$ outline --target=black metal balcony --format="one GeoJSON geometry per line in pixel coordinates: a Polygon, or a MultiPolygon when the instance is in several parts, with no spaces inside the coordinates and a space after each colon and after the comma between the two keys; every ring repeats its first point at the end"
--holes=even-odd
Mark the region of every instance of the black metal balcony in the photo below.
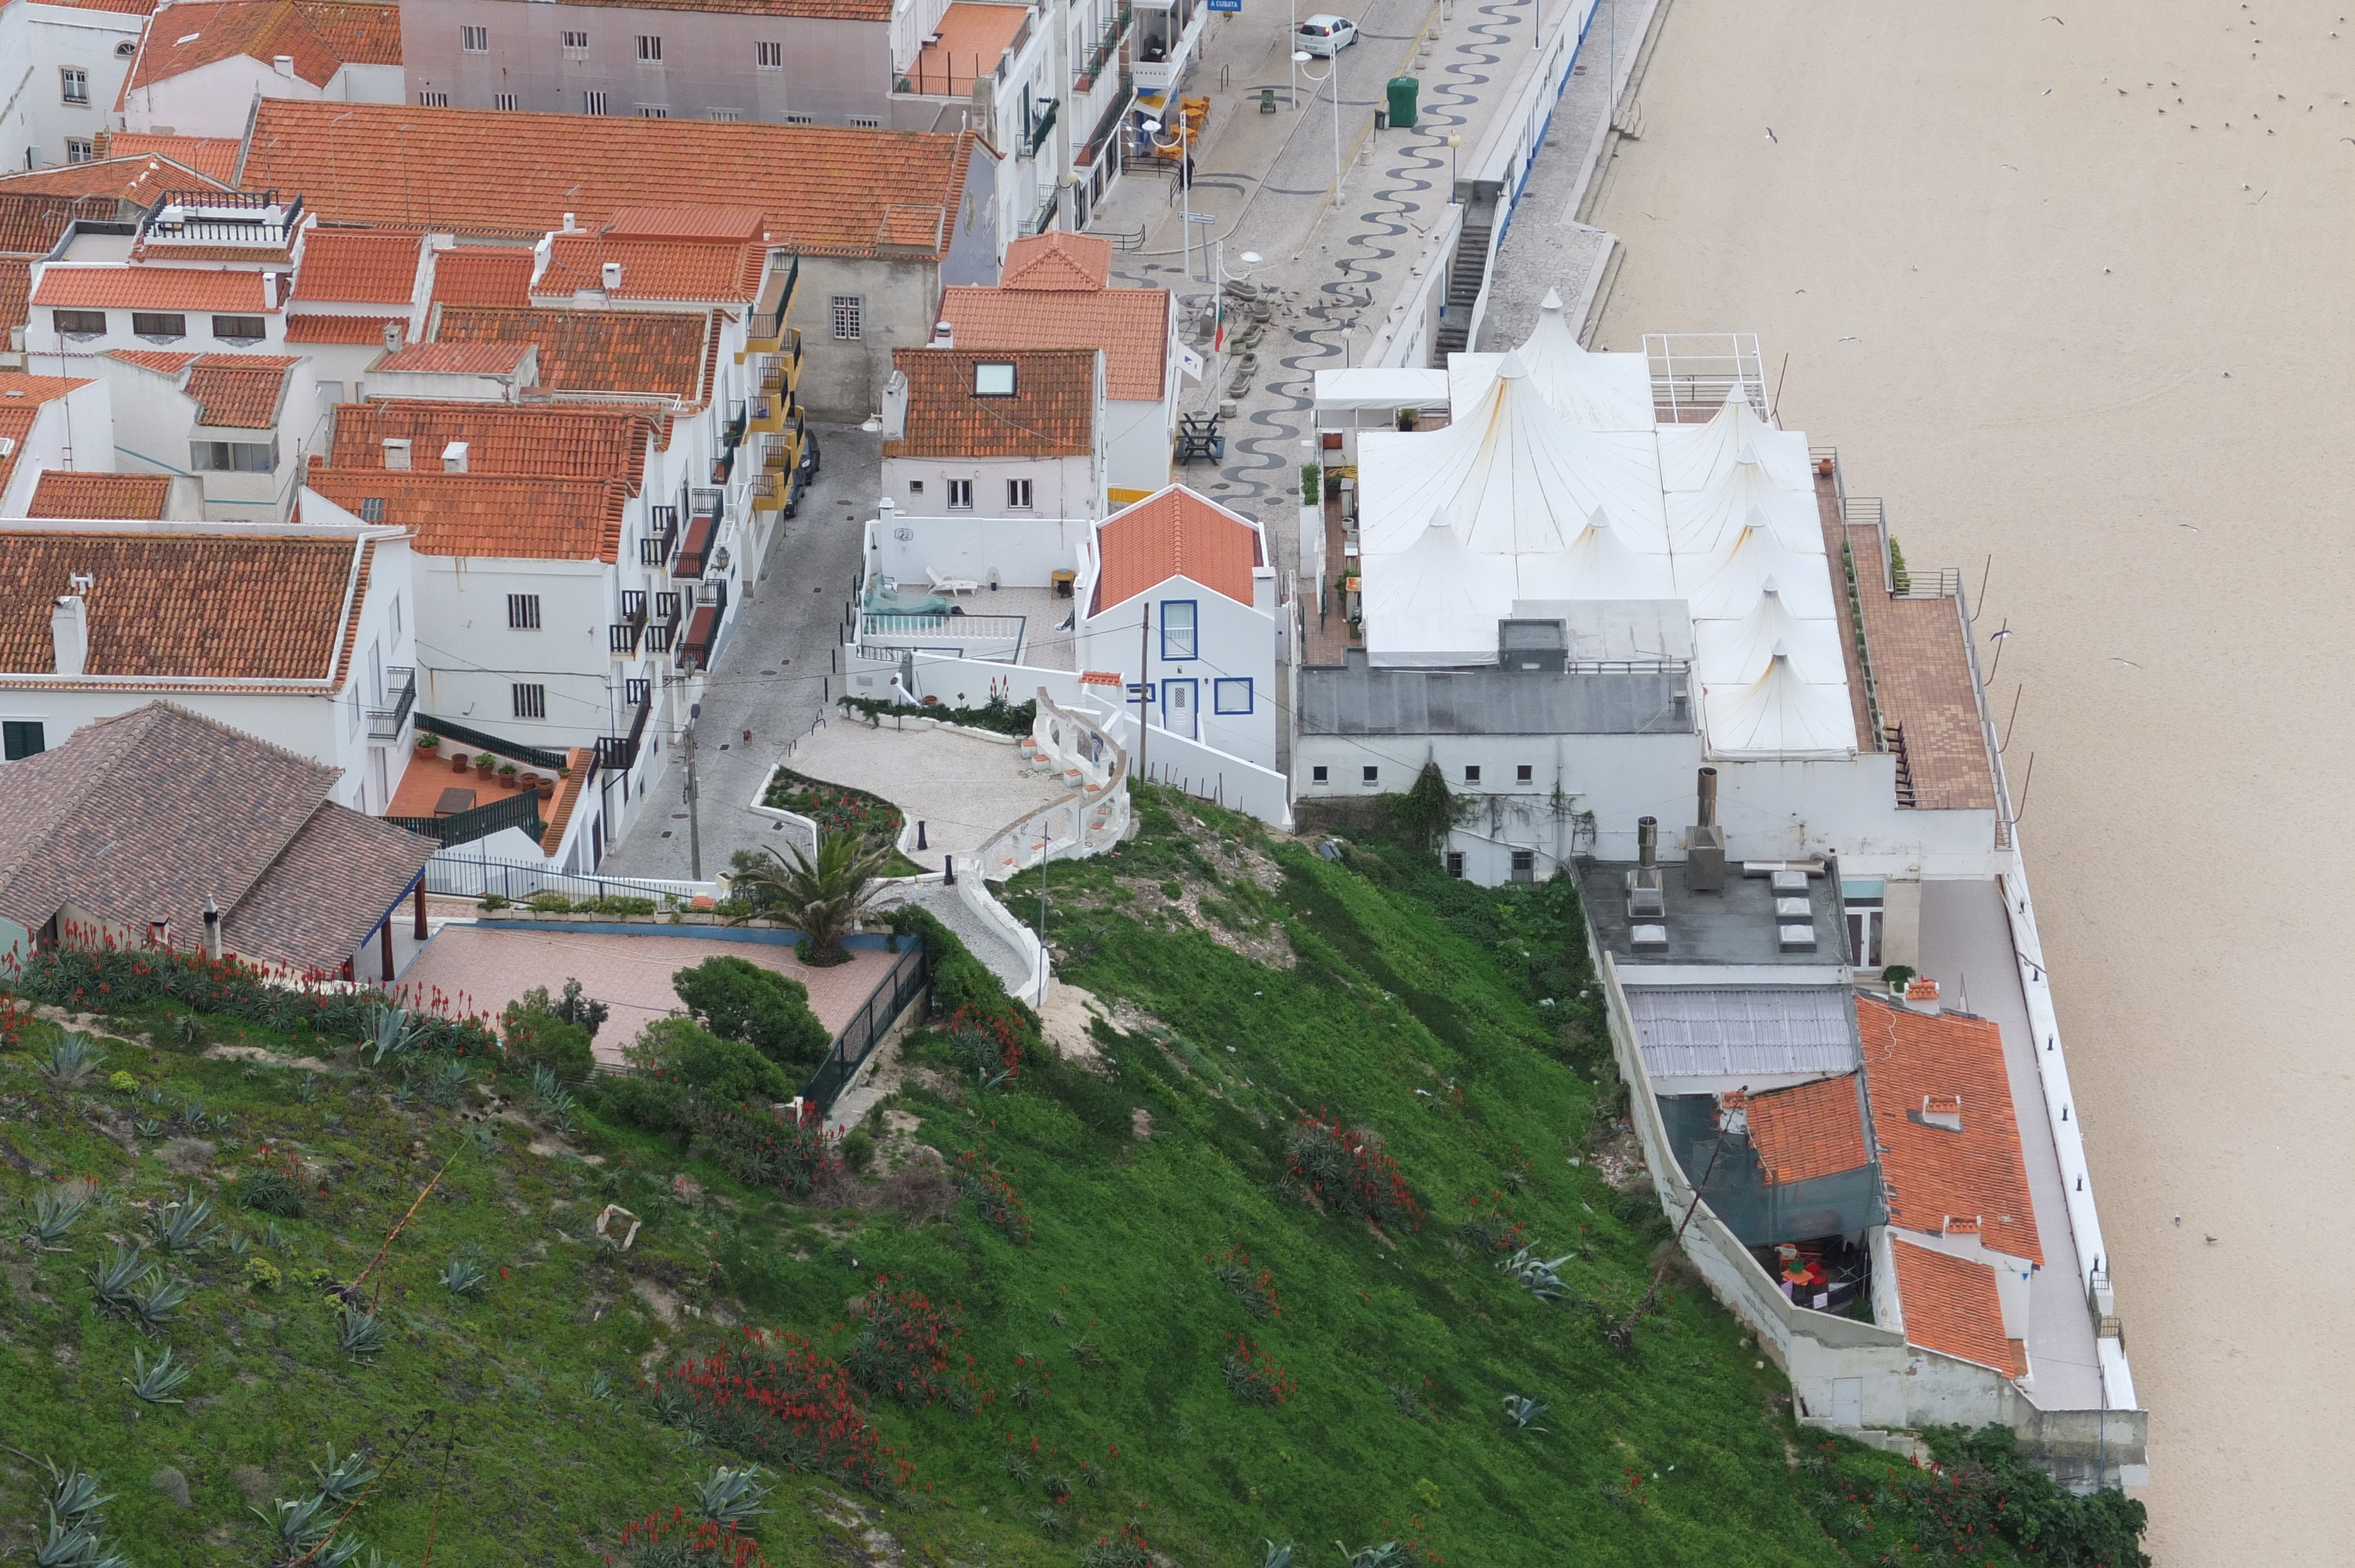
{"type": "Polygon", "coordinates": [[[401,736],[416,700],[415,671],[413,667],[390,668],[385,672],[389,705],[370,707],[368,714],[369,738],[374,741],[397,741],[401,736]]]}
{"type": "Polygon", "coordinates": [[[616,623],[609,626],[609,653],[617,656],[635,656],[641,631],[640,625],[634,623],[616,623]]]}

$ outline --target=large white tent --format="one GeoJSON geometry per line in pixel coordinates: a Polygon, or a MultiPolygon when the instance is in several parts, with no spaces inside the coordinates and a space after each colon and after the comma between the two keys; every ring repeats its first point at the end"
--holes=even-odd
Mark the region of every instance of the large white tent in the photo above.
{"type": "Polygon", "coordinates": [[[1747,615],[1735,619],[1700,620],[1694,622],[1696,665],[1703,683],[1748,683],[1764,674],[1778,648],[1785,652],[1802,679],[1817,683],[1839,683],[1845,680],[1841,623],[1831,619],[1803,619],[1790,613],[1774,584],[1768,583],[1747,615]]]}
{"type": "Polygon", "coordinates": [[[1847,685],[1806,681],[1787,653],[1778,649],[1761,675],[1745,684],[1703,685],[1704,726],[1710,756],[1730,759],[1824,759],[1847,758],[1857,749],[1854,715],[1847,685]]]}
{"type": "Polygon", "coordinates": [[[1514,595],[1514,569],[1510,557],[1474,552],[1456,536],[1444,510],[1437,510],[1408,548],[1396,553],[1362,577],[1368,657],[1373,664],[1390,667],[1442,667],[1494,662],[1497,654],[1499,620],[1508,616],[1514,595]]]}
{"type": "Polygon", "coordinates": [[[1823,554],[1824,539],[1819,503],[1813,493],[1780,489],[1770,483],[1761,464],[1735,462],[1707,490],[1669,493],[1665,498],[1670,547],[1679,555],[1709,555],[1720,549],[1737,529],[1743,526],[1767,525],[1785,546],[1800,553],[1823,554]]]}
{"type": "Polygon", "coordinates": [[[1729,392],[1719,413],[1701,425],[1660,425],[1658,437],[1664,488],[1670,492],[1708,490],[1721,482],[1736,462],[1761,466],[1774,487],[1813,493],[1806,436],[1779,429],[1764,420],[1738,385],[1729,392]]]}
{"type": "Polygon", "coordinates": [[[1640,552],[1631,546],[1605,510],[1597,508],[1563,552],[1516,556],[1516,597],[1522,599],[1662,599],[1677,598],[1670,558],[1663,554],[1640,552]]]}
{"type": "Polygon", "coordinates": [[[1677,587],[1697,620],[1735,619],[1747,615],[1768,583],[1775,584],[1789,611],[1802,620],[1833,619],[1838,609],[1820,542],[1812,556],[1791,548],[1761,522],[1754,521],[1733,532],[1718,549],[1705,555],[1678,555],[1674,558],[1677,587]]]}
{"type": "MultiPolygon", "coordinates": [[[[1594,353],[1580,344],[1557,292],[1548,291],[1531,336],[1515,350],[1536,389],[1559,414],[1577,427],[1590,431],[1651,434],[1655,419],[1650,366],[1646,355],[1594,353]]],[[[1455,408],[1468,407],[1483,395],[1507,355],[1496,354],[1454,354],[1448,357],[1449,391],[1455,408]]]]}

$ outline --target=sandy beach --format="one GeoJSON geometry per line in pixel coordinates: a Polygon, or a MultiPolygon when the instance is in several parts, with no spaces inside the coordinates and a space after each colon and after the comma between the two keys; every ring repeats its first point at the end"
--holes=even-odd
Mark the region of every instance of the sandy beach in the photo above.
{"type": "Polygon", "coordinates": [[[1755,330],[1787,425],[1841,450],[1852,493],[1881,494],[1909,562],[1962,567],[1982,637],[2009,628],[1989,696],[2000,727],[2019,700],[2006,756],[2016,792],[2030,774],[2021,821],[2141,1402],[2152,1411],[2149,1552],[2161,1565],[2346,1563],[2345,1466],[2355,1449],[2350,1287],[2355,1104],[2343,984],[2355,916],[2349,822],[2350,497],[2355,471],[2355,34],[2341,2],[2051,0],[1985,8],[1677,0],[1641,88],[1644,139],[1623,146],[1594,218],[1629,246],[1598,344],[1632,350],[1645,331],[1755,330]]]}

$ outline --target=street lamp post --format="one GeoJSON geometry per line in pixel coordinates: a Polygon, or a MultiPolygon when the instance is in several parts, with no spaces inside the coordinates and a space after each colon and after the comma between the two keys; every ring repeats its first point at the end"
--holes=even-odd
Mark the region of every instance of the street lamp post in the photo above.
{"type": "MultiPolygon", "coordinates": [[[[1334,194],[1336,201],[1339,198],[1341,179],[1340,92],[1338,79],[1339,55],[1337,51],[1328,57],[1328,67],[1324,75],[1309,77],[1313,87],[1319,90],[1329,79],[1333,86],[1334,177],[1334,194]]],[[[1305,50],[1295,50],[1293,57],[1295,67],[1305,64],[1314,58],[1305,50]]]]}
{"type": "Polygon", "coordinates": [[[1451,174],[1450,202],[1454,203],[1461,200],[1458,185],[1457,154],[1461,140],[1460,134],[1451,132],[1446,138],[1446,144],[1450,152],[1450,166],[1451,174]]]}
{"type": "Polygon", "coordinates": [[[1162,143],[1158,134],[1164,128],[1161,121],[1149,119],[1140,124],[1156,150],[1177,149],[1179,154],[1178,179],[1181,194],[1182,229],[1181,239],[1186,274],[1189,283],[1197,278],[1192,270],[1191,236],[1194,223],[1190,210],[1190,182],[1188,172],[1187,137],[1182,127],[1173,142],[1162,143]]]}

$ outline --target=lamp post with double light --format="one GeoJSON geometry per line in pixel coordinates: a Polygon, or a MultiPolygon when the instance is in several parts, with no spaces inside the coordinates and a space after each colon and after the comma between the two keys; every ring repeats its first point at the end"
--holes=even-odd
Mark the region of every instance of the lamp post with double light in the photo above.
{"type": "Polygon", "coordinates": [[[1174,140],[1166,143],[1159,140],[1164,123],[1156,118],[1142,121],[1140,128],[1145,131],[1156,153],[1175,150],[1178,155],[1178,183],[1181,194],[1182,232],[1183,255],[1186,275],[1189,282],[1197,278],[1192,270],[1192,245],[1193,219],[1190,210],[1190,182],[1186,133],[1182,125],[1174,140]]]}
{"type": "MultiPolygon", "coordinates": [[[[1328,64],[1327,70],[1322,76],[1309,76],[1313,90],[1319,89],[1329,79],[1333,86],[1334,196],[1337,202],[1340,196],[1341,166],[1341,146],[1339,113],[1340,93],[1338,79],[1339,55],[1337,49],[1327,57],[1328,64]]],[[[1304,66],[1315,58],[1305,50],[1295,50],[1292,58],[1295,67],[1304,66]]]]}

